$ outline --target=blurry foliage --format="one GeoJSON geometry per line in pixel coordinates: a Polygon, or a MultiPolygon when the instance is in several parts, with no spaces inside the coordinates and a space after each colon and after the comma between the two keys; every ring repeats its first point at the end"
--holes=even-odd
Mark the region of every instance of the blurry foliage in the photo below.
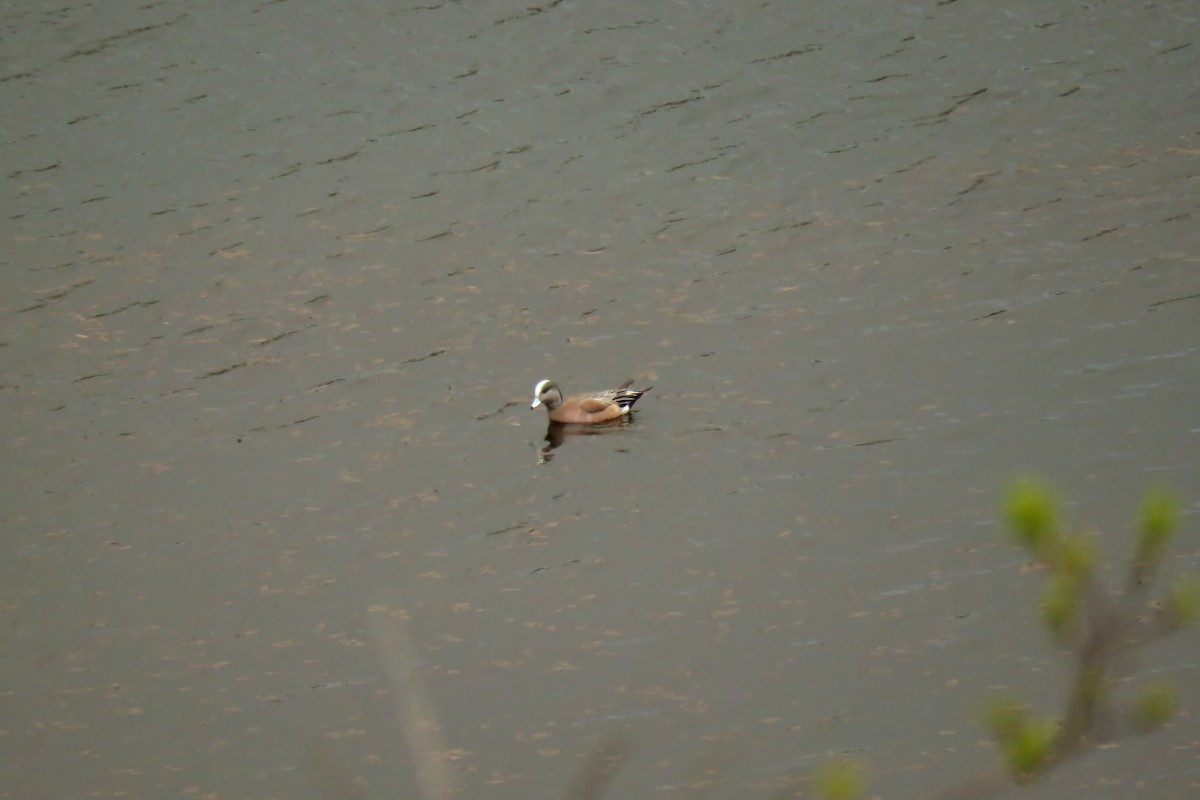
{"type": "Polygon", "coordinates": [[[1170,684],[1163,682],[1156,682],[1145,687],[1139,695],[1136,708],[1137,721],[1144,730],[1153,730],[1160,727],[1172,718],[1177,710],[1177,696],[1174,689],[1170,684]]]}
{"type": "Polygon", "coordinates": [[[1179,625],[1195,623],[1200,616],[1200,583],[1194,577],[1187,575],[1181,575],[1174,581],[1167,600],[1166,607],[1168,613],[1179,625]]]}
{"type": "Polygon", "coordinates": [[[865,771],[861,764],[848,760],[840,760],[824,764],[819,770],[816,777],[816,796],[822,800],[859,800],[864,794],[866,782],[865,771]]]}
{"type": "MultiPolygon", "coordinates": [[[[1117,662],[1143,646],[1200,619],[1200,581],[1189,575],[1177,576],[1162,599],[1155,601],[1149,597],[1171,540],[1178,528],[1179,506],[1172,494],[1161,488],[1149,491],[1141,503],[1134,551],[1129,564],[1123,593],[1106,590],[1097,575],[1098,557],[1093,535],[1068,531],[1062,522],[1059,502],[1050,488],[1040,481],[1024,477],[1010,485],[1003,512],[1012,536],[1048,573],[1039,602],[1042,623],[1058,643],[1074,651],[1077,663],[1063,714],[1057,718],[1033,714],[1029,704],[1010,694],[995,695],[982,708],[982,724],[998,743],[1007,775],[1018,783],[1031,780],[1090,745],[1127,732],[1148,732],[1167,724],[1177,712],[1177,692],[1167,682],[1154,682],[1142,688],[1124,714],[1117,714],[1111,690],[1117,662]],[[1125,726],[1097,732],[1098,721],[1123,720],[1125,726]]],[[[972,779],[941,793],[938,797],[981,798],[1004,793],[1004,783],[972,779]]],[[[857,800],[862,794],[862,783],[833,780],[827,783],[818,777],[817,796],[825,800],[857,800]]],[[[823,774],[834,774],[835,764],[823,774]]]]}
{"type": "MultiPolygon", "coordinates": [[[[1200,618],[1200,583],[1188,576],[1177,577],[1164,600],[1152,602],[1147,599],[1171,539],[1178,527],[1178,504],[1170,493],[1161,489],[1149,491],[1141,503],[1135,549],[1129,565],[1124,593],[1113,593],[1104,588],[1096,574],[1097,555],[1090,536],[1065,532],[1056,498],[1045,484],[1025,477],[1011,485],[1004,511],[1014,539],[1050,571],[1039,602],[1043,624],[1059,643],[1076,651],[1077,664],[1064,715],[1059,719],[1032,718],[1025,704],[1010,696],[993,699],[983,710],[983,723],[999,743],[1010,774],[1017,780],[1028,780],[1071,755],[1085,744],[1098,719],[1118,719],[1110,691],[1116,659],[1200,618]]],[[[1144,688],[1125,717],[1133,730],[1151,730],[1168,722],[1176,712],[1176,692],[1168,684],[1156,683],[1144,688]]]]}
{"type": "Polygon", "coordinates": [[[1135,563],[1152,563],[1160,559],[1177,526],[1178,506],[1173,496],[1164,490],[1160,489],[1148,492],[1142,502],[1140,517],[1140,534],[1138,539],[1135,563]]]}
{"type": "MultiPolygon", "coordinates": [[[[1018,782],[1029,781],[1083,749],[1099,719],[1117,719],[1110,689],[1116,659],[1200,619],[1200,581],[1189,575],[1177,576],[1161,601],[1147,599],[1168,546],[1178,527],[1179,505],[1170,493],[1160,489],[1147,492],[1140,508],[1136,541],[1123,592],[1109,592],[1095,575],[1098,559],[1092,536],[1064,531],[1057,499],[1045,484],[1025,477],[1012,483],[1003,509],[1015,540],[1049,570],[1039,605],[1044,626],[1057,642],[1076,651],[1077,665],[1062,718],[1033,715],[1028,704],[1009,694],[995,696],[982,708],[982,723],[1000,746],[1008,775],[1018,782]]],[[[818,766],[808,792],[797,774],[773,797],[781,799],[812,795],[820,800],[861,800],[865,795],[868,774],[861,763],[839,758],[818,766]]],[[[627,731],[611,737],[595,748],[564,797],[568,800],[597,800],[606,793],[616,772],[630,756],[627,731]]],[[[1128,732],[1152,731],[1170,722],[1177,710],[1177,693],[1161,680],[1141,688],[1126,716],[1128,732]]],[[[422,699],[425,691],[419,680],[409,677],[412,648],[402,630],[378,624],[372,627],[399,696],[422,699]]],[[[981,798],[1004,793],[1007,782],[975,778],[941,792],[938,798],[981,798]]],[[[413,701],[396,704],[406,728],[439,727],[431,707],[413,701]],[[410,706],[420,706],[420,716],[410,706]]],[[[723,766],[715,754],[705,754],[692,772],[705,777],[685,784],[699,791],[711,785],[723,766]]],[[[421,791],[424,798],[458,798],[458,790],[447,778],[421,791]]],[[[319,786],[323,797],[362,796],[342,791],[350,788],[349,778],[339,772],[332,788],[319,786]]],[[[420,746],[420,737],[408,745],[417,762],[434,756],[432,745],[420,746]]],[[[1116,729],[1094,737],[1098,741],[1122,733],[1116,729]]]]}
{"type": "Polygon", "coordinates": [[[1005,509],[1010,528],[1020,543],[1035,554],[1044,555],[1058,535],[1058,503],[1045,486],[1032,480],[1020,480],[1012,485],[1005,509]]]}

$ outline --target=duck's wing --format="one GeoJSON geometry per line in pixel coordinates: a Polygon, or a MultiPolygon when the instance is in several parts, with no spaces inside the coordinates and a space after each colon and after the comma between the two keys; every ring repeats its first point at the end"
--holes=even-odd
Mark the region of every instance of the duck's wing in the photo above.
{"type": "Polygon", "coordinates": [[[579,404],[580,409],[590,414],[594,414],[602,412],[609,408],[613,403],[609,400],[593,397],[582,400],[579,404]]]}

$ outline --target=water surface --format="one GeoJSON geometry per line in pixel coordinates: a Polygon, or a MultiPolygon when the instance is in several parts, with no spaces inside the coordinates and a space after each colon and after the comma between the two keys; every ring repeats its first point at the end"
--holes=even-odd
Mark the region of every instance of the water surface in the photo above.
{"type": "MultiPolygon", "coordinates": [[[[1134,505],[1147,485],[1170,484],[1184,501],[1185,525],[1166,572],[1199,570],[1200,286],[1196,224],[1198,30],[1194,4],[960,3],[551,3],[292,3],[8,4],[2,65],[5,281],[0,317],[4,460],[5,747],[0,792],[13,797],[416,797],[418,769],[398,715],[406,682],[426,693],[442,728],[441,757],[467,797],[558,797],[607,737],[627,731],[630,753],[609,796],[643,798],[706,785],[708,798],[768,797],[792,775],[844,754],[869,762],[880,797],[926,797],[995,763],[974,715],[988,687],[1007,686],[1054,714],[1072,663],[1037,628],[1040,580],[994,522],[1005,481],[1030,470],[1058,483],[1075,524],[1098,529],[1114,582],[1128,550],[1134,505]],[[545,415],[527,409],[532,385],[550,376],[570,390],[613,387],[629,376],[652,385],[633,425],[568,440],[541,464],[545,415]],[[401,631],[406,662],[379,631],[401,631]]],[[[1176,680],[1185,714],[1166,730],[1089,753],[1031,792],[1041,797],[1194,797],[1198,652],[1194,630],[1158,645],[1132,667],[1176,680]]]]}

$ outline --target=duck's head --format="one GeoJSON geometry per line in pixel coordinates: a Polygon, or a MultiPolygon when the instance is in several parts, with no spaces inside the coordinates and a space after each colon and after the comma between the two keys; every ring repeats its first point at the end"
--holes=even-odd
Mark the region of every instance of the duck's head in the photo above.
{"type": "Polygon", "coordinates": [[[544,405],[548,410],[552,411],[562,403],[563,397],[560,389],[554,382],[548,379],[543,379],[534,387],[534,397],[531,403],[531,409],[536,408],[540,405],[544,405]]]}

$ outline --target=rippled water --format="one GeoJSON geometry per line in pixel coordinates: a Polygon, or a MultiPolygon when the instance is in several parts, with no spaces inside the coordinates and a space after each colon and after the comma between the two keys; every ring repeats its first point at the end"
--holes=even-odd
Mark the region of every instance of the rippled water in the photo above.
{"type": "MultiPolygon", "coordinates": [[[[1166,483],[1182,498],[1186,521],[1167,571],[1199,571],[1200,277],[1196,224],[1198,30],[1194,4],[962,3],[464,3],[8,4],[0,76],[6,281],[0,305],[0,397],[4,404],[4,747],[0,794],[15,797],[396,797],[428,792],[403,715],[436,714],[438,762],[470,798],[562,795],[596,747],[627,730],[629,753],[608,796],[646,796],[711,784],[706,797],[768,797],[792,774],[844,753],[869,762],[880,797],[926,797],[994,764],[974,714],[987,688],[1003,684],[1054,713],[1071,666],[1039,630],[1034,609],[1041,582],[995,524],[1001,488],[1014,473],[1037,471],[1059,485],[1075,524],[1099,529],[1115,583],[1143,488],[1166,483]],[[545,416],[527,408],[533,384],[549,376],[571,391],[612,386],[631,376],[654,386],[631,425],[566,439],[543,464],[545,416]]],[[[1196,631],[1163,642],[1133,667],[1176,679],[1186,714],[1169,729],[1082,757],[1034,791],[1048,797],[1193,797],[1196,784],[1196,631]]]]}

